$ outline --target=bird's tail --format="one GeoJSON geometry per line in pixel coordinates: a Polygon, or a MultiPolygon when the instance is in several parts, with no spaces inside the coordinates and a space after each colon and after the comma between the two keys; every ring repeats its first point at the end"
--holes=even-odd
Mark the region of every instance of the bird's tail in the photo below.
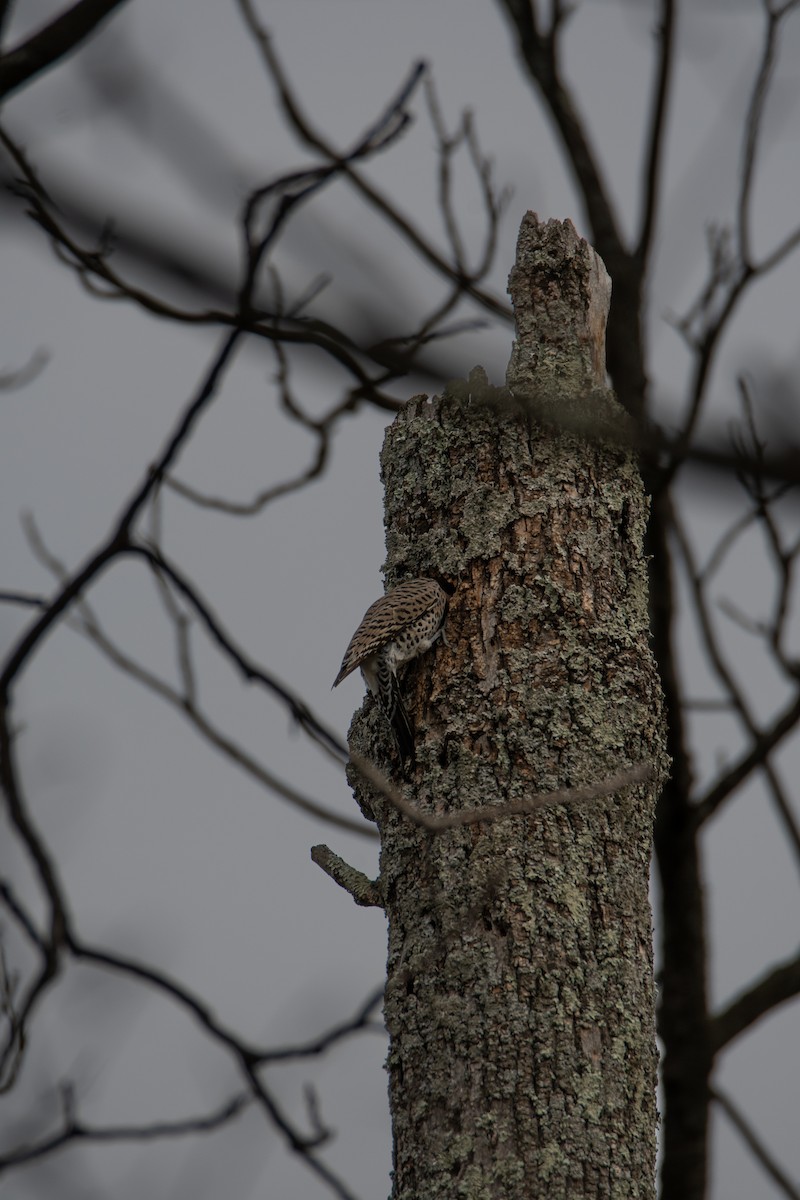
{"type": "Polygon", "coordinates": [[[394,673],[388,672],[384,685],[381,689],[381,700],[384,710],[392,728],[400,756],[404,764],[414,759],[414,737],[412,727],[402,699],[398,681],[394,673]]]}

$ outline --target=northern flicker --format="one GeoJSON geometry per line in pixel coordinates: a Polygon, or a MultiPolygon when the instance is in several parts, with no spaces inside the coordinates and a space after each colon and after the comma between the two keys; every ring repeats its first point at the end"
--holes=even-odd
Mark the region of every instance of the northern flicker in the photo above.
{"type": "Polygon", "coordinates": [[[443,633],[447,594],[433,579],[417,578],[401,583],[370,606],[351,640],[334,683],[334,688],[358,666],[370,692],[376,696],[392,727],[403,760],[413,757],[413,734],[399,689],[397,668],[428,650],[443,633]]]}

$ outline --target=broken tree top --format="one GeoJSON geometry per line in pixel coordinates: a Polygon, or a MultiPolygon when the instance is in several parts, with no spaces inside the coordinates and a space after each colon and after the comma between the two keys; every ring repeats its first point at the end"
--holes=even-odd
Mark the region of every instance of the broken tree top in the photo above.
{"type": "Polygon", "coordinates": [[[535,212],[526,212],[518,234],[515,264],[509,276],[509,289],[515,314],[516,336],[507,371],[507,384],[513,393],[552,393],[555,389],[565,397],[577,397],[606,386],[605,337],[612,283],[603,263],[592,247],[578,235],[570,220],[540,222],[535,212]]]}

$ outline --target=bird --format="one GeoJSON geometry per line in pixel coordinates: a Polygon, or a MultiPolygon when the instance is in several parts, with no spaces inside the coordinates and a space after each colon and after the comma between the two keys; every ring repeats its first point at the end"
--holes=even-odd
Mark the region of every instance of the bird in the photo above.
{"type": "Polygon", "coordinates": [[[448,595],[437,582],[428,578],[415,578],[400,583],[370,606],[348,645],[338,674],[333,684],[334,688],[358,667],[371,693],[375,695],[390,723],[403,762],[413,757],[413,732],[401,696],[397,674],[398,668],[431,648],[440,637],[444,639],[443,625],[448,595]]]}

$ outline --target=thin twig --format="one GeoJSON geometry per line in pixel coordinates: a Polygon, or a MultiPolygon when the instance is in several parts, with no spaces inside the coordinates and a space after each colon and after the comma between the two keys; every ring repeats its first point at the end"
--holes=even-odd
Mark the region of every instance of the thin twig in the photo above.
{"type": "Polygon", "coordinates": [[[170,1121],[159,1121],[141,1125],[121,1125],[95,1126],[82,1121],[68,1113],[64,1128],[51,1136],[29,1145],[24,1145],[0,1156],[0,1172],[46,1157],[76,1141],[87,1143],[107,1143],[148,1142],[204,1134],[221,1128],[237,1118],[253,1101],[249,1094],[240,1092],[207,1114],[170,1121]]]}
{"type": "Polygon", "coordinates": [[[796,955],[777,966],[771,968],[709,1021],[709,1038],[714,1053],[718,1054],[762,1018],[782,1004],[800,995],[800,955],[796,955]]]}
{"type": "Polygon", "coordinates": [[[78,0],[18,46],[0,57],[0,97],[8,95],[43,71],[51,67],[92,35],[124,0],[78,0]]]}
{"type": "Polygon", "coordinates": [[[754,260],[751,249],[750,214],[755,177],[755,164],[762,131],[765,105],[774,76],[780,25],[797,5],[797,0],[774,8],[768,0],[763,0],[766,21],[759,64],[750,94],[744,128],[741,168],[736,204],[736,222],[733,237],[725,230],[712,233],[709,276],[700,296],[677,326],[696,353],[689,391],[689,404],[668,465],[661,474],[659,486],[665,488],[685,461],[704,403],[710,378],[722,337],[749,286],[782,262],[800,243],[800,227],[791,232],[760,263],[754,260]]]}
{"type": "Polygon", "coordinates": [[[65,583],[42,615],[21,638],[8,657],[0,674],[0,705],[6,702],[15,679],[40,641],[64,612],[113,559],[128,550],[130,529],[160,478],[169,468],[192,431],[196,422],[215,394],[239,340],[241,331],[233,330],[224,339],[196,395],[185,408],[159,456],[129,500],[125,503],[106,540],[65,583]]]}
{"type": "MultiPolygon", "coordinates": [[[[708,567],[705,576],[697,567],[690,542],[677,513],[673,511],[673,531],[684,562],[706,653],[713,669],[729,698],[732,710],[737,713],[753,745],[758,744],[763,735],[750,709],[745,689],[740,687],[724,657],[708,606],[706,593],[708,567]]],[[[756,765],[763,770],[771,793],[800,866],[800,830],[775,768],[770,759],[770,750],[765,749],[762,760],[756,765]]],[[[727,793],[717,792],[714,801],[714,812],[731,796],[747,776],[735,777],[728,774],[730,786],[727,793]]],[[[710,815],[707,795],[705,800],[699,801],[696,811],[698,825],[710,815]]]]}
{"type": "Polygon", "coordinates": [[[754,1156],[766,1173],[789,1200],[800,1200],[800,1188],[792,1182],[755,1132],[751,1125],[730,1098],[718,1088],[711,1087],[710,1092],[711,1098],[720,1106],[754,1156]]]}
{"type": "Polygon", "coordinates": [[[297,723],[314,741],[332,751],[342,763],[347,762],[348,750],[338,736],[316,717],[307,704],[274,676],[255,663],[234,641],[224,628],[209,604],[201,595],[198,588],[152,547],[137,544],[127,547],[127,554],[142,557],[162,571],[179,593],[196,613],[211,639],[234,665],[247,681],[258,683],[281,701],[297,723]]]}
{"type": "Polygon", "coordinates": [[[29,360],[24,366],[11,371],[0,372],[0,391],[11,391],[24,388],[30,384],[43,370],[50,360],[50,355],[45,349],[39,348],[34,352],[29,360]]]}
{"type": "Polygon", "coordinates": [[[351,1018],[336,1025],[318,1037],[306,1042],[260,1052],[258,1059],[259,1063],[265,1065],[296,1059],[303,1059],[323,1055],[334,1045],[364,1030],[380,1033],[385,1036],[386,1031],[382,1021],[375,1020],[373,1015],[383,999],[385,989],[383,983],[370,993],[351,1018]]]}
{"type": "Polygon", "coordinates": [[[51,601],[47,598],[29,593],[10,591],[0,591],[0,603],[6,603],[23,607],[45,609],[51,601]]]}
{"type": "MultiPolygon", "coordinates": [[[[176,572],[153,550],[146,558],[153,571],[174,626],[183,691],[178,690],[128,655],[107,636],[89,602],[80,597],[76,603],[78,618],[66,620],[69,626],[87,638],[120,670],[168,703],[192,725],[202,738],[263,786],[306,814],[354,834],[372,839],[378,835],[371,825],[341,815],[311,798],[277,776],[214,725],[201,710],[197,701],[195,675],[189,646],[185,615],[176,605],[165,581],[174,582],[176,572]]],[[[242,651],[235,647],[194,587],[184,582],[184,593],[214,627],[227,653],[241,669],[244,659],[242,651]]],[[[28,516],[26,523],[27,538],[35,555],[58,578],[64,578],[64,567],[45,546],[33,520],[28,516]]],[[[325,742],[326,748],[338,750],[340,763],[346,752],[344,746],[337,743],[335,735],[329,734],[325,742]]],[[[245,676],[249,679],[258,678],[261,682],[272,678],[253,666],[245,676]]],[[[293,702],[308,713],[306,706],[293,697],[293,702]]],[[[318,722],[314,737],[318,738],[322,726],[318,722]]]]}
{"type": "MultiPolygon", "coordinates": [[[[426,262],[447,279],[462,285],[465,293],[489,311],[507,321],[511,320],[510,308],[495,297],[460,276],[431,243],[426,240],[412,222],[350,163],[345,163],[344,175],[356,190],[404,239],[426,262]]],[[[285,117],[300,141],[332,162],[342,162],[342,154],[312,126],[289,82],[269,34],[260,23],[250,0],[238,0],[239,7],[248,28],[260,50],[264,62],[276,87],[285,117]]],[[[403,104],[407,103],[427,68],[424,63],[416,63],[399,95],[403,104]]]]}
{"type": "Polygon", "coordinates": [[[269,1051],[259,1051],[226,1029],[214,1016],[211,1009],[198,997],[166,974],[126,956],[92,947],[71,934],[67,938],[69,950],[77,960],[114,971],[138,980],[173,1000],[196,1020],[209,1036],[228,1050],[247,1083],[251,1094],[289,1146],[324,1183],[342,1200],[354,1200],[353,1196],[335,1173],[313,1154],[318,1141],[315,1136],[305,1137],[294,1128],[260,1078],[257,1069],[269,1051]]]}
{"type": "Polygon", "coordinates": [[[728,798],[734,789],[739,786],[756,770],[763,767],[767,755],[781,743],[800,723],[800,692],[786,705],[769,727],[758,732],[750,747],[707,791],[697,802],[694,810],[695,822],[698,827],[708,820],[728,798]]]}
{"type": "Polygon", "coordinates": [[[0,1077],[0,1094],[9,1092],[13,1087],[23,1060],[26,1044],[25,1026],[17,1013],[16,994],[19,981],[18,976],[9,971],[3,943],[3,930],[0,928],[0,1012],[9,1026],[8,1044],[11,1048],[11,1053],[7,1062],[5,1078],[0,1077]]]}
{"type": "Polygon", "coordinates": [[[658,56],[653,85],[652,111],[648,126],[648,142],[645,156],[642,189],[643,210],[636,254],[644,269],[656,230],[666,138],[666,124],[669,102],[675,43],[675,0],[661,0],[658,28],[658,56]]]}
{"type": "MultiPolygon", "coordinates": [[[[26,186],[25,195],[29,203],[28,214],[45,232],[61,260],[77,274],[83,285],[98,297],[132,302],[147,312],[171,321],[190,325],[233,328],[237,336],[244,333],[263,339],[319,349],[344,368],[355,380],[351,402],[366,400],[375,407],[395,413],[403,403],[383,393],[380,386],[389,376],[384,372],[373,378],[359,362],[361,352],[344,333],[327,323],[303,318],[287,318],[279,328],[249,301],[242,307],[245,288],[239,290],[239,308],[234,311],[211,309],[198,311],[181,308],[136,286],[121,276],[112,265],[107,251],[88,250],[79,245],[56,216],[56,208],[38,176],[22,150],[1,127],[0,140],[20,170],[26,186]],[[101,282],[102,290],[90,286],[93,279],[101,282]]],[[[285,224],[288,212],[316,193],[316,188],[300,189],[284,198],[273,220],[272,232],[268,229],[262,240],[267,241],[285,224]]],[[[295,177],[294,173],[275,182],[270,187],[277,191],[295,177]]],[[[322,182],[329,182],[335,178],[337,171],[330,169],[322,182]]],[[[252,285],[259,261],[250,264],[252,285]]]]}
{"type": "Polygon", "coordinates": [[[484,822],[491,822],[515,816],[528,815],[549,807],[587,804],[648,780],[654,775],[653,764],[643,763],[615,773],[596,783],[572,788],[564,788],[495,805],[485,805],[446,814],[432,814],[424,812],[404,797],[401,791],[361,755],[351,752],[351,762],[358,772],[379,791],[401,815],[413,824],[432,833],[484,822]]]}

